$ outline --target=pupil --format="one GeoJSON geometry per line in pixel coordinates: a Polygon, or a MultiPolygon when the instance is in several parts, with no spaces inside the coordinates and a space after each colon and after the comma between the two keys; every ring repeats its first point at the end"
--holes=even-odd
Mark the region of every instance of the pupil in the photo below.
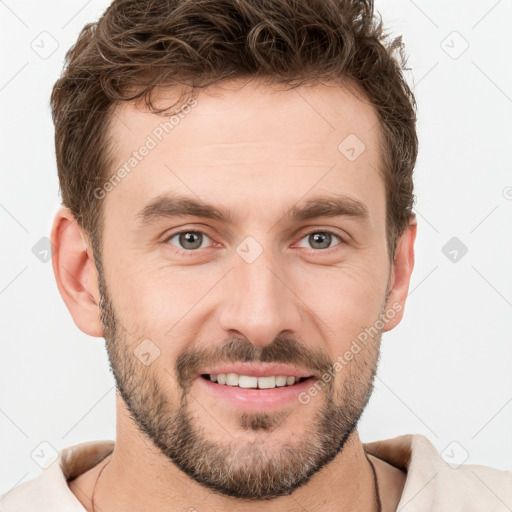
{"type": "Polygon", "coordinates": [[[322,238],[323,240],[323,244],[322,248],[327,248],[330,244],[330,234],[326,233],[316,233],[312,235],[313,241],[313,243],[318,243],[322,244],[322,238]]]}
{"type": "Polygon", "coordinates": [[[202,243],[196,244],[199,239],[198,233],[191,232],[187,232],[182,234],[181,233],[180,239],[181,238],[180,242],[185,248],[190,249],[198,248],[201,244],[202,243]],[[195,242],[194,238],[196,238],[195,242]],[[191,244],[192,246],[189,245],[191,244]]]}

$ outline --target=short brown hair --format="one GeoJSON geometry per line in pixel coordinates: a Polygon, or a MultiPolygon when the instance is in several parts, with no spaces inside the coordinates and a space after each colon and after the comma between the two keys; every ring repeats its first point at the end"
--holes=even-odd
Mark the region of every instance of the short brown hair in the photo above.
{"type": "Polygon", "coordinates": [[[97,22],[87,24],[67,53],[63,73],[54,86],[51,98],[58,172],[63,205],[67,206],[87,233],[98,257],[101,246],[102,219],[101,200],[92,192],[107,180],[112,170],[114,151],[109,138],[109,122],[116,102],[141,100],[153,112],[159,114],[166,112],[154,106],[151,97],[156,88],[175,85],[187,86],[193,92],[223,79],[253,77],[293,87],[325,80],[356,87],[377,111],[381,129],[382,174],[386,190],[386,231],[390,260],[394,259],[397,240],[414,216],[413,171],[417,155],[416,106],[414,96],[403,75],[406,63],[401,36],[391,40],[384,32],[381,18],[374,13],[373,0],[115,0],[97,22]]]}

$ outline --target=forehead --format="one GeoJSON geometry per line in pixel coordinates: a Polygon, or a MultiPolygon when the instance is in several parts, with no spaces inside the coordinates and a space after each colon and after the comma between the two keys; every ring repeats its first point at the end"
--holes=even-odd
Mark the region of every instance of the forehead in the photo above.
{"type": "MultiPolygon", "coordinates": [[[[317,193],[348,196],[368,204],[373,216],[384,216],[384,185],[381,174],[380,126],[375,109],[362,97],[337,84],[325,84],[288,89],[255,81],[245,82],[238,80],[212,86],[200,92],[195,103],[189,103],[179,115],[159,116],[130,103],[117,106],[110,125],[110,135],[116,161],[111,176],[122,174],[121,179],[115,179],[106,199],[105,214],[130,216],[134,222],[138,212],[158,196],[178,193],[224,206],[230,211],[238,209],[271,215],[271,205],[279,203],[279,213],[284,205],[297,203],[300,198],[317,193]],[[258,211],[262,201],[267,201],[267,212],[258,211]]],[[[177,92],[169,89],[155,97],[156,107],[172,105],[180,97],[177,92]]]]}

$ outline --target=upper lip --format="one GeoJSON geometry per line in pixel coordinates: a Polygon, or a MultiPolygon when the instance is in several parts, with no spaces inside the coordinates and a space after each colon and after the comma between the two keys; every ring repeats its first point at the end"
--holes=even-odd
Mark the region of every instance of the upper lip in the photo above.
{"type": "Polygon", "coordinates": [[[307,370],[283,364],[247,363],[227,363],[211,367],[205,368],[199,372],[199,375],[208,374],[212,374],[216,375],[221,374],[234,373],[239,375],[263,377],[266,376],[293,376],[298,378],[305,377],[309,377],[313,376],[312,372],[307,370]]]}

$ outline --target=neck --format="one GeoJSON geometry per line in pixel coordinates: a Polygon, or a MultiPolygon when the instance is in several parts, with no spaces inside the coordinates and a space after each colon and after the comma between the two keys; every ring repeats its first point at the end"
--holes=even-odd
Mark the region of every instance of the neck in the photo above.
{"type": "MultiPolygon", "coordinates": [[[[115,447],[109,462],[104,468],[95,492],[95,510],[121,510],[129,512],[145,509],[157,512],[163,511],[212,509],[221,512],[240,508],[241,500],[213,492],[192,480],[161,454],[159,450],[136,429],[131,419],[126,414],[118,415],[118,428],[115,447]]],[[[374,476],[357,431],[354,430],[340,453],[334,460],[317,473],[304,485],[295,490],[291,495],[264,501],[243,501],[244,511],[282,512],[296,511],[298,502],[302,509],[320,512],[332,512],[342,510],[377,511],[374,476]]]]}

